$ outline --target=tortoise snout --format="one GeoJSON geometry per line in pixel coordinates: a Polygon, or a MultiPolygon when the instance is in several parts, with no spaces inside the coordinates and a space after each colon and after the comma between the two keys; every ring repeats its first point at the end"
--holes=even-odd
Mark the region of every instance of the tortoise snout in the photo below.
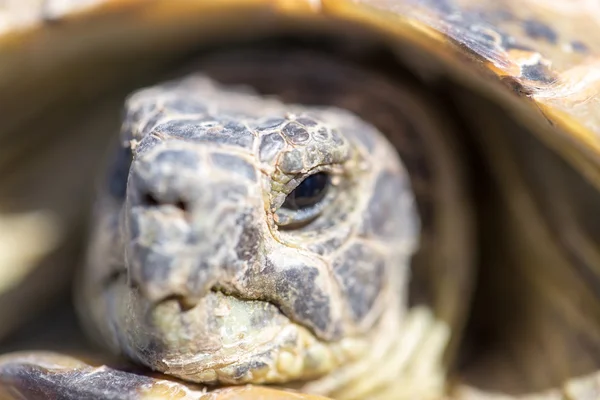
{"type": "Polygon", "coordinates": [[[133,161],[131,174],[128,184],[127,205],[125,219],[127,253],[126,260],[130,285],[138,288],[140,293],[150,301],[159,302],[165,299],[176,299],[182,304],[194,304],[219,283],[235,273],[234,269],[241,267],[236,252],[232,250],[246,233],[240,226],[240,221],[256,220],[261,206],[260,188],[257,182],[240,176],[239,169],[222,167],[218,162],[223,158],[211,153],[210,149],[183,143],[164,144],[133,161]]]}
{"type": "Polygon", "coordinates": [[[202,153],[193,149],[167,148],[160,151],[155,151],[141,157],[132,164],[132,174],[128,189],[128,198],[132,204],[143,206],[149,209],[160,208],[164,211],[175,211],[186,212],[190,211],[191,203],[199,196],[198,177],[203,174],[202,161],[202,153]]]}

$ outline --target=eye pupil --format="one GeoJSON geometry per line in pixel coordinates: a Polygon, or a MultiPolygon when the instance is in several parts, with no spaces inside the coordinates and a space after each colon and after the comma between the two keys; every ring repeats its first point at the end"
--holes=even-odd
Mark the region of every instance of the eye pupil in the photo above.
{"type": "Polygon", "coordinates": [[[325,197],[330,181],[329,175],[321,172],[312,175],[306,178],[295,188],[293,192],[288,195],[282,207],[292,210],[299,210],[314,206],[318,203],[325,197]]]}

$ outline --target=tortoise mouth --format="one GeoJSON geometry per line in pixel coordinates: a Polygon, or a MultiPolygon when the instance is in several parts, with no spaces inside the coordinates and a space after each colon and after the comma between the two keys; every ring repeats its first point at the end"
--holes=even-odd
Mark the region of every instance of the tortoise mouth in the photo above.
{"type": "Polygon", "coordinates": [[[139,291],[128,284],[127,275],[124,270],[115,273],[100,299],[110,319],[103,329],[106,341],[117,345],[117,351],[150,368],[185,380],[207,384],[275,383],[314,379],[325,375],[349,360],[360,356],[359,352],[363,351],[367,339],[346,338],[330,343],[319,340],[309,329],[291,320],[275,305],[265,300],[247,300],[230,294],[226,294],[216,287],[201,298],[192,302],[179,296],[170,296],[157,302],[150,302],[139,291]]]}
{"type": "Polygon", "coordinates": [[[218,282],[208,288],[207,292],[199,296],[193,296],[177,294],[170,294],[158,299],[152,300],[144,294],[145,292],[140,284],[130,279],[128,272],[126,268],[121,268],[116,270],[105,279],[102,286],[105,293],[112,286],[126,281],[126,286],[137,296],[148,303],[146,313],[152,313],[155,308],[159,308],[165,304],[174,304],[179,307],[170,311],[174,313],[179,312],[183,316],[187,313],[194,313],[195,309],[202,306],[204,299],[208,296],[220,295],[237,300],[241,302],[262,303],[266,306],[271,307],[278,312],[270,314],[274,319],[276,315],[286,318],[287,323],[297,325],[308,332],[315,338],[325,343],[334,343],[340,339],[328,339],[321,336],[309,325],[297,320],[291,312],[287,312],[278,302],[270,299],[258,296],[254,297],[246,296],[241,292],[233,289],[229,289],[218,282]]]}

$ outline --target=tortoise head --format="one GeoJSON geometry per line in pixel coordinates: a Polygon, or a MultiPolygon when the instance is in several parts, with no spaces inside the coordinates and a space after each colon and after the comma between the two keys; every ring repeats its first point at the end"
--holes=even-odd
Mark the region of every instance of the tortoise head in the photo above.
{"type": "Polygon", "coordinates": [[[357,356],[373,338],[386,312],[397,321],[404,301],[409,261],[417,240],[419,225],[409,180],[394,149],[374,127],[341,109],[288,105],[236,89],[226,89],[201,76],[193,76],[137,92],[128,99],[122,131],[122,153],[115,162],[109,186],[98,203],[98,221],[85,277],[84,293],[94,325],[113,348],[153,368],[193,381],[230,383],[287,381],[321,375],[357,356]]]}

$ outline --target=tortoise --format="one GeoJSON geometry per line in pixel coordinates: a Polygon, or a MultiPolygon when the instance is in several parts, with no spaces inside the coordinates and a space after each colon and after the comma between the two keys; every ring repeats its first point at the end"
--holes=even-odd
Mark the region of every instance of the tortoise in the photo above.
{"type": "Polygon", "coordinates": [[[600,8],[594,1],[492,0],[230,0],[225,2],[146,0],[0,1],[0,103],[2,250],[0,393],[3,398],[212,398],[441,399],[584,399],[600,397],[599,216],[600,107],[598,103],[600,8]],[[72,318],[74,307],[92,343],[87,341],[72,318]],[[72,286],[74,300],[60,302],[72,286]]]}

